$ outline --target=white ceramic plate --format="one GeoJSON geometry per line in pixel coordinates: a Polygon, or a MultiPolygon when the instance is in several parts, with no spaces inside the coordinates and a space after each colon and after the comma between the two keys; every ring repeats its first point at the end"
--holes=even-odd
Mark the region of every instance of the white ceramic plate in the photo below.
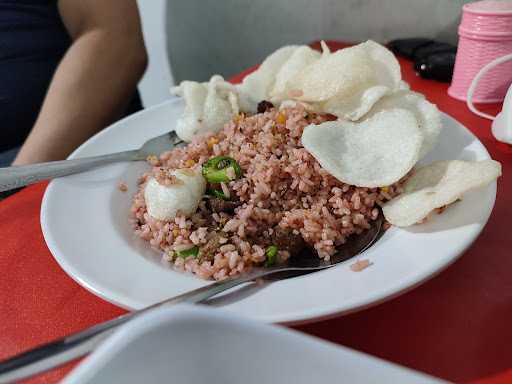
{"type": "Polygon", "coordinates": [[[445,382],[434,378],[362,353],[280,327],[261,324],[223,311],[187,306],[180,306],[173,308],[162,308],[127,323],[87,358],[68,376],[63,380],[63,384],[136,383],[200,383],[219,384],[240,383],[249,384],[272,383],[337,383],[342,382],[354,384],[373,383],[390,383],[440,384],[445,382]]]}
{"type": "MultiPolygon", "coordinates": [[[[181,274],[170,269],[145,242],[134,237],[128,221],[129,208],[138,177],[147,166],[144,162],[111,165],[97,170],[52,181],[45,193],[41,213],[42,230],[49,249],[63,269],[80,284],[102,298],[126,308],[140,308],[209,283],[187,274],[181,274]],[[116,188],[120,179],[128,184],[129,191],[123,193],[116,188]]],[[[431,277],[454,261],[477,237],[488,219],[495,201],[496,183],[467,194],[461,202],[455,204],[428,223],[404,229],[392,228],[370,249],[361,256],[371,260],[374,265],[357,274],[348,269],[353,260],[327,270],[262,286],[251,286],[213,300],[212,304],[234,312],[267,322],[298,322],[358,310],[383,301],[399,294],[431,277]]],[[[72,154],[72,158],[96,155],[137,148],[147,139],[173,129],[176,119],[182,114],[183,104],[178,100],[171,101],[139,113],[117,123],[90,139],[72,154]]],[[[438,145],[424,162],[445,159],[488,159],[489,155],[483,145],[467,129],[447,115],[443,115],[442,120],[444,128],[438,145]]]]}

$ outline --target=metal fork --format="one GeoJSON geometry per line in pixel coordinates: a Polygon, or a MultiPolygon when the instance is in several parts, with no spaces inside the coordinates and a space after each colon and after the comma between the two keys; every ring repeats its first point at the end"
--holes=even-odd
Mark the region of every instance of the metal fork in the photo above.
{"type": "Polygon", "coordinates": [[[320,259],[317,255],[310,252],[289,259],[287,263],[269,268],[257,268],[246,274],[213,283],[155,304],[140,310],[135,311],[91,327],[85,330],[62,338],[35,348],[6,360],[0,362],[0,383],[7,383],[23,379],[48,370],[85,355],[93,350],[112,333],[119,326],[134,318],[155,308],[181,303],[200,303],[220,293],[239,285],[265,277],[273,277],[272,281],[285,279],[291,277],[330,268],[361,253],[374,244],[383,233],[383,217],[381,212],[379,216],[374,222],[370,229],[359,235],[351,236],[348,242],[340,247],[335,255],[328,261],[320,259]]]}
{"type": "Polygon", "coordinates": [[[42,180],[50,179],[87,171],[100,166],[116,162],[145,160],[149,155],[157,155],[163,152],[185,144],[176,134],[174,130],[163,135],[155,137],[145,142],[139,149],[98,156],[67,160],[42,163],[30,165],[15,166],[0,168],[0,192],[9,190],[35,183],[42,180]]]}

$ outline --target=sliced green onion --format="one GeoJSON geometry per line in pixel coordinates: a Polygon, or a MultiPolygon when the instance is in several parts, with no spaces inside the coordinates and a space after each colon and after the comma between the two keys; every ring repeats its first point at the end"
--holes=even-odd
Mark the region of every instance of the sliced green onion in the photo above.
{"type": "Polygon", "coordinates": [[[209,189],[206,193],[212,196],[226,201],[230,200],[224,193],[223,191],[213,189],[209,189]]]}
{"type": "Polygon", "coordinates": [[[193,247],[187,249],[176,251],[175,250],[176,254],[177,257],[186,258],[191,256],[196,257],[197,257],[199,253],[199,249],[197,246],[193,246],[193,247]]]}
{"type": "Polygon", "coordinates": [[[202,174],[206,181],[210,183],[215,183],[228,182],[236,179],[241,177],[242,173],[241,169],[238,163],[233,158],[225,156],[218,156],[209,160],[203,165],[202,170],[202,174]]]}
{"type": "Polygon", "coordinates": [[[266,257],[265,267],[269,267],[275,264],[276,262],[277,255],[278,251],[278,247],[274,245],[270,245],[265,251],[266,257]]]}

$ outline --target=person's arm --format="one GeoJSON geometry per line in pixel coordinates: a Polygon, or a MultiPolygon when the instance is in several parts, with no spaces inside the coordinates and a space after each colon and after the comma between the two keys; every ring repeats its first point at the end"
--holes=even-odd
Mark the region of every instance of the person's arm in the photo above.
{"type": "Polygon", "coordinates": [[[13,164],[18,165],[63,159],[88,138],[118,118],[134,94],[137,85],[147,65],[147,57],[143,40],[136,0],[58,0],[58,6],[64,23],[73,41],[57,69],[52,80],[42,107],[34,126],[13,164]]]}

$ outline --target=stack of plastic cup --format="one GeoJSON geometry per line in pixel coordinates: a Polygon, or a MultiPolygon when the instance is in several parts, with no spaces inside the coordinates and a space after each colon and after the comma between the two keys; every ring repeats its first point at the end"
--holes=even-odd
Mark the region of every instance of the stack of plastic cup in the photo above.
{"type": "MultiPolygon", "coordinates": [[[[452,82],[447,94],[457,99],[466,100],[467,91],[473,79],[480,69],[488,63],[499,57],[512,53],[512,0],[506,0],[498,1],[494,0],[485,0],[464,5],[461,23],[459,27],[459,42],[452,82]]],[[[512,62],[506,62],[489,71],[479,82],[473,97],[474,102],[486,103],[499,102],[503,100],[512,81],[512,62]]]]}

